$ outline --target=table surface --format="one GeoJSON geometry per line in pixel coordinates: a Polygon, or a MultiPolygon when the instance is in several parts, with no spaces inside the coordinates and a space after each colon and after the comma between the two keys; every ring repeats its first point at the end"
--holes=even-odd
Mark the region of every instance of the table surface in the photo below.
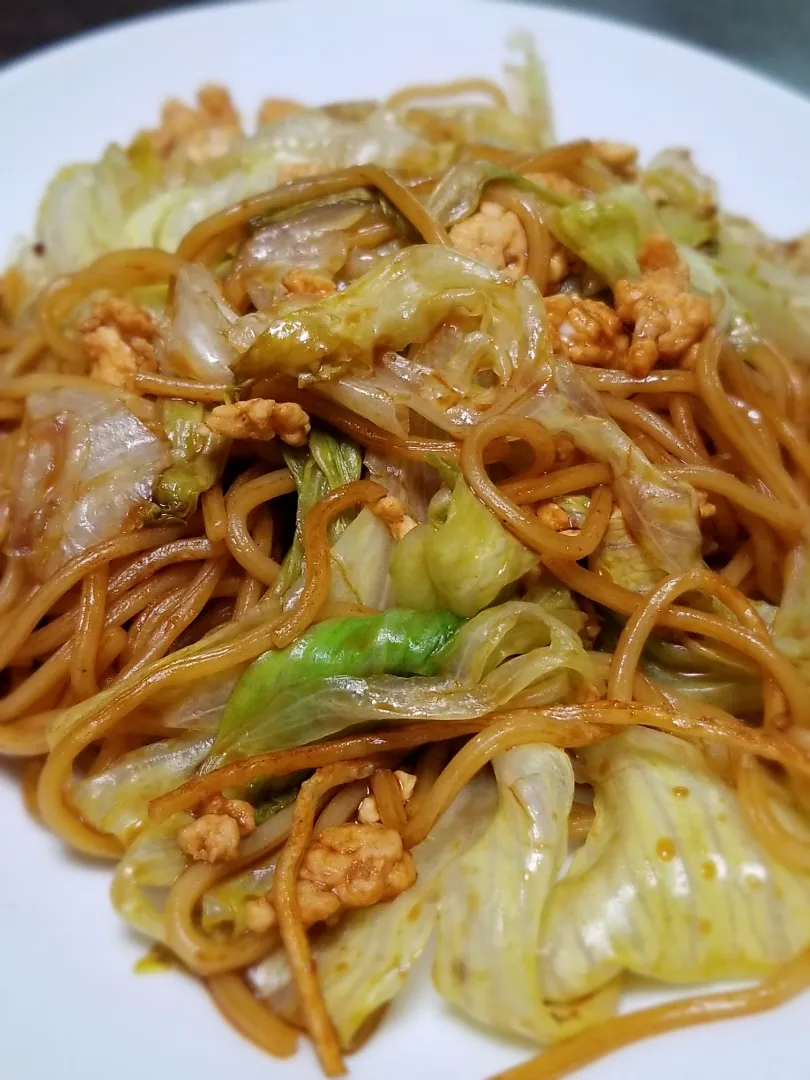
{"type": "MultiPolygon", "coordinates": [[[[570,10],[593,11],[658,30],[698,44],[740,61],[806,93],[810,93],[810,0],[561,0],[560,6],[570,10]]],[[[3,4],[0,13],[0,64],[44,45],[108,23],[147,12],[192,5],[162,0],[28,0],[23,4],[3,4]]]]}

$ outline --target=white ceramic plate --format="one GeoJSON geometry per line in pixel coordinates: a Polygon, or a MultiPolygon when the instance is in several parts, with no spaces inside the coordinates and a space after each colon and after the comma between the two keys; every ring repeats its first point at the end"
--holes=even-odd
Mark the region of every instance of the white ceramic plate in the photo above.
{"type": "MultiPolygon", "coordinates": [[[[270,93],[316,102],[382,95],[406,82],[434,81],[472,74],[499,76],[506,34],[515,27],[532,30],[549,68],[560,137],[603,136],[635,142],[647,155],[664,145],[692,146],[702,166],[721,180],[725,205],[756,217],[770,230],[787,234],[810,225],[808,189],[810,102],[717,58],[655,36],[592,18],[503,3],[490,5],[449,0],[276,2],[197,9],[137,22],[50,51],[0,73],[0,249],[29,228],[42,187],[60,164],[96,156],[107,141],[124,138],[153,119],[167,94],[189,95],[208,78],[228,83],[246,110],[270,93]]],[[[260,1080],[270,1075],[295,1080],[318,1075],[313,1056],[306,1048],[289,1064],[268,1060],[221,1023],[198,985],[178,974],[134,975],[131,969],[145,948],[116,918],[107,899],[109,871],[74,859],[24,815],[13,776],[0,772],[0,1075],[6,1080],[111,1080],[260,1080]]],[[[683,1079],[738,1080],[765,1075],[781,1080],[806,1079],[810,997],[769,1015],[649,1040],[582,1072],[586,1080],[683,1079]]],[[[431,990],[424,963],[369,1046],[349,1061],[354,1080],[411,1080],[412,1076],[481,1079],[525,1057],[529,1048],[491,1038],[454,1016],[431,990]]]]}

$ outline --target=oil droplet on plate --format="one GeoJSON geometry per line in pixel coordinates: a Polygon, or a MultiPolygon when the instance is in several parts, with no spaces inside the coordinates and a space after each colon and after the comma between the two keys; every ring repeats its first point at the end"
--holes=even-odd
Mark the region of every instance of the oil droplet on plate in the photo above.
{"type": "Polygon", "coordinates": [[[700,919],[698,923],[699,932],[704,935],[709,934],[711,930],[711,922],[707,919],[700,919]]]}
{"type": "Polygon", "coordinates": [[[677,798],[687,798],[691,793],[689,788],[684,786],[679,785],[673,787],[672,790],[673,795],[677,798]]]}
{"type": "Polygon", "coordinates": [[[701,865],[701,873],[703,878],[708,881],[713,880],[717,877],[717,868],[715,863],[711,860],[706,860],[701,865]]]}
{"type": "Polygon", "coordinates": [[[658,840],[656,847],[657,856],[663,861],[668,862],[674,858],[676,849],[673,839],[665,837],[658,840]]]}

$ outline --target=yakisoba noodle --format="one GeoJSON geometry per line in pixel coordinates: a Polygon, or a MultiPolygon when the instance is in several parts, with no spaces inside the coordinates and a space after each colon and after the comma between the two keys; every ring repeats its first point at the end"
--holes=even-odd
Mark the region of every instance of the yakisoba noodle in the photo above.
{"type": "MultiPolygon", "coordinates": [[[[600,197],[650,199],[654,182],[628,147],[585,140],[550,146],[540,96],[522,112],[488,79],[403,88],[382,105],[335,105],[318,112],[322,123],[388,125],[398,138],[367,163],[335,154],[273,166],[278,184],[228,207],[212,204],[179,241],[110,242],[77,261],[37,243],[2,280],[0,397],[3,565],[0,574],[0,752],[20,763],[25,806],[72,849],[121,863],[112,894],[119,911],[132,910],[131,880],[150,843],[174,854],[157,909],[163,943],[202,980],[228,1023],[264,1050],[286,1058],[306,1030],[328,1076],[343,1072],[343,1050],[356,1044],[330,1011],[319,959],[323,942],[350,931],[357,906],[383,913],[420,884],[422,844],[437,837],[476,779],[520,748],[546,747],[575,761],[579,782],[600,789],[589,758],[638,728],[698,756],[734,793],[750,844],[800,881],[810,872],[810,705],[807,653],[810,349],[767,338],[722,284],[724,219],[691,164],[663,164],[705,204],[692,222],[704,239],[685,241],[676,224],[694,210],[659,190],[636,254],[598,248],[600,197]],[[260,964],[286,955],[286,1000],[261,996],[260,964]],[[717,292],[699,301],[684,260],[686,247],[717,276],[717,292]],[[123,432],[124,455],[88,479],[83,462],[123,432]],[[146,447],[153,456],[133,497],[126,464],[146,447]],[[377,286],[387,272],[390,289],[412,275],[396,311],[377,286]],[[441,559],[460,519],[466,544],[441,559]],[[218,903],[227,911],[212,932],[205,913],[218,903]],[[415,280],[408,254],[429,252],[415,280]],[[103,786],[117,793],[103,813],[97,803],[103,786]]],[[[655,1033],[774,1007],[810,983],[807,940],[752,988],[682,1000],[591,1026],[504,1075],[540,1079],[564,1075],[612,1050],[655,1033]]],[[[208,87],[187,133],[142,133],[126,160],[148,154],[154,184],[206,184],[199,139],[212,137],[221,170],[239,172],[239,146],[206,108],[208,87]]],[[[559,836],[581,845],[605,808],[574,801],[559,836]]],[[[283,102],[286,118],[261,133],[266,147],[307,111],[283,102]]],[[[755,249],[799,276],[793,244],[755,249]]]]}

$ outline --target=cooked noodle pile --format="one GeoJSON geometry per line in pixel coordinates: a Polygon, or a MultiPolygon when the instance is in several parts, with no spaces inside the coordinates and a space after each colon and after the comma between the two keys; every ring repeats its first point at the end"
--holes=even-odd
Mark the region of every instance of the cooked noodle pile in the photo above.
{"type": "Polygon", "coordinates": [[[264,103],[258,133],[247,138],[224,90],[204,88],[196,108],[168,102],[160,128],[54,179],[41,209],[37,235],[1,281],[2,524],[0,752],[19,761],[28,809],[75,851],[117,863],[112,896],[119,912],[205,981],[221,1014],[264,1051],[287,1057],[305,1030],[329,1076],[370,1033],[437,925],[436,988],[457,1007],[486,1026],[551,1047],[509,1077],[557,1078],[613,1049],[657,1032],[774,1007],[810,982],[810,574],[808,565],[810,273],[806,241],[779,244],[719,210],[713,188],[682,152],[667,152],[643,169],[631,147],[603,142],[552,143],[541,75],[531,54],[517,74],[519,102],[485,80],[403,89],[381,105],[264,103]],[[614,1019],[625,972],[674,985],[736,977],[759,980],[752,988],[678,1001],[614,1019]]]}

